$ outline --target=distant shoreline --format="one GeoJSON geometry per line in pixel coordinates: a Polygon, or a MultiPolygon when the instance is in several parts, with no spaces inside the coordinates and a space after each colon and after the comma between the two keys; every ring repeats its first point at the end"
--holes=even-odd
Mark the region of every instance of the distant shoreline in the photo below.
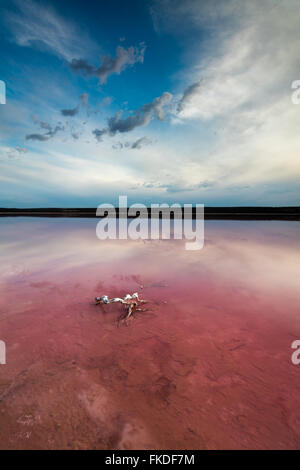
{"type": "MultiPolygon", "coordinates": [[[[205,219],[216,220],[277,220],[300,221],[300,206],[294,207],[205,207],[204,211],[205,219]]],[[[11,209],[5,208],[0,208],[0,217],[56,217],[79,218],[96,218],[96,208],[37,208],[21,209],[15,208],[11,209]]],[[[190,214],[190,215],[194,220],[196,215],[195,208],[194,207],[190,214]]],[[[148,207],[148,217],[151,218],[151,209],[148,207]]],[[[116,207],[116,215],[119,219],[119,209],[116,207]]],[[[132,218],[132,216],[127,216],[128,218],[132,218]]]]}

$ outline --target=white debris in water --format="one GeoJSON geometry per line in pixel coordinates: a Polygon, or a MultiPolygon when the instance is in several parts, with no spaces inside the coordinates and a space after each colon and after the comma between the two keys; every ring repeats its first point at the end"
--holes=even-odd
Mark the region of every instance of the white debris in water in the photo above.
{"type": "Polygon", "coordinates": [[[116,298],[109,299],[107,295],[104,295],[100,297],[95,297],[95,302],[97,303],[101,303],[106,304],[115,303],[119,302],[123,304],[127,304],[131,302],[129,301],[139,301],[143,302],[143,301],[139,299],[139,294],[136,292],[131,295],[130,294],[126,294],[123,298],[116,297],[116,298]]]}

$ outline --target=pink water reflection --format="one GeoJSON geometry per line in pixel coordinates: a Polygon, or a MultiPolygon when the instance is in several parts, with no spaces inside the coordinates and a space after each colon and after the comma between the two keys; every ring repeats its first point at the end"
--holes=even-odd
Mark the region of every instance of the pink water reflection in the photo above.
{"type": "Polygon", "coordinates": [[[0,448],[47,448],[151,449],[300,448],[300,367],[291,363],[291,343],[300,337],[300,294],[299,290],[300,226],[299,222],[205,222],[205,248],[197,252],[185,251],[183,241],[99,241],[95,235],[96,219],[16,219],[2,218],[0,222],[0,338],[7,344],[7,365],[0,367],[0,448]],[[107,306],[104,312],[89,303],[97,295],[119,296],[136,291],[149,301],[147,312],[137,314],[127,327],[116,328],[120,305],[107,306]]]}

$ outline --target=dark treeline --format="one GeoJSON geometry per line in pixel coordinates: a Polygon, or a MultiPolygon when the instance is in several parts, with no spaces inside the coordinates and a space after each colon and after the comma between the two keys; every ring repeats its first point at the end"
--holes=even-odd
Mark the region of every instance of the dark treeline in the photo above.
{"type": "MultiPolygon", "coordinates": [[[[300,221],[300,207],[205,207],[204,210],[205,219],[258,220],[291,220],[300,221]]],[[[26,209],[10,208],[0,208],[0,217],[17,216],[40,217],[81,217],[92,218],[96,217],[96,208],[30,208],[26,209]]],[[[185,210],[184,216],[196,218],[196,210],[194,206],[190,211],[185,210]]],[[[148,217],[158,217],[151,212],[151,208],[147,208],[148,217]]],[[[169,209],[161,209],[164,214],[169,215],[169,209]]],[[[116,210],[116,217],[120,216],[118,207],[116,210]]],[[[135,217],[126,214],[127,218],[135,217]]],[[[158,214],[161,218],[162,213],[158,214]]],[[[137,216],[140,214],[137,210],[137,216]]],[[[173,218],[172,212],[170,217],[173,218]]]]}

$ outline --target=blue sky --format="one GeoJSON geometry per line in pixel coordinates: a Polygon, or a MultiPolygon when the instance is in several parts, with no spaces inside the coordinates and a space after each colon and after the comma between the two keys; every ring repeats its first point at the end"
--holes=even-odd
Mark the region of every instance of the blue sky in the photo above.
{"type": "Polygon", "coordinates": [[[7,89],[6,104],[0,106],[0,207],[95,207],[104,202],[117,203],[119,195],[127,195],[129,202],[203,203],[209,205],[300,205],[299,125],[300,121],[300,107],[292,103],[292,82],[300,78],[300,10],[297,0],[267,0],[247,2],[240,0],[208,0],[72,1],[1,0],[0,9],[0,32],[1,48],[0,79],[4,81],[7,89]]]}

